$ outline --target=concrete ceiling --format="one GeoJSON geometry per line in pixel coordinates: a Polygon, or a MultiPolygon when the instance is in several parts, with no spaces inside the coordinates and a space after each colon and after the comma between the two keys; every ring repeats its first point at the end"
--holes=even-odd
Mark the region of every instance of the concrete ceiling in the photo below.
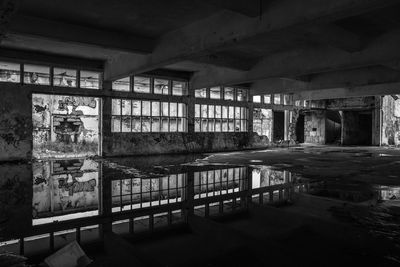
{"type": "Polygon", "coordinates": [[[195,88],[217,85],[249,84],[255,93],[264,93],[280,90],[291,91],[307,90],[332,86],[351,84],[358,86],[361,79],[363,86],[370,84],[385,84],[389,82],[400,82],[400,50],[400,17],[400,1],[396,0],[249,0],[245,1],[237,0],[126,0],[112,1],[100,0],[67,0],[1,0],[0,42],[0,49],[15,49],[27,51],[104,61],[106,79],[112,80],[129,75],[163,69],[192,72],[190,83],[195,88]],[[374,79],[368,84],[368,75],[374,79]],[[331,79],[340,79],[336,83],[331,79]]]}

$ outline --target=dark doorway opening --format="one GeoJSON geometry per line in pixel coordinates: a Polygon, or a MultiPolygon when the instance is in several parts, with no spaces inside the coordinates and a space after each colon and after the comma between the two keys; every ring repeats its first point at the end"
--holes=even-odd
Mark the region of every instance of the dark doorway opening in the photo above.
{"type": "Polygon", "coordinates": [[[343,131],[342,129],[343,136],[342,141],[343,145],[366,145],[364,146],[372,145],[372,111],[343,111],[343,131]]]}
{"type": "Polygon", "coordinates": [[[302,143],[304,143],[304,120],[305,116],[302,114],[300,114],[297,120],[296,125],[296,136],[297,142],[302,143]]]}
{"type": "Polygon", "coordinates": [[[284,112],[282,111],[274,111],[273,114],[274,114],[273,119],[274,119],[273,126],[273,141],[275,142],[279,141],[284,140],[284,112]]]}
{"type": "Polygon", "coordinates": [[[340,144],[341,142],[341,132],[342,126],[341,121],[341,117],[338,111],[334,111],[328,110],[326,113],[326,144],[340,144]]]}
{"type": "Polygon", "coordinates": [[[372,145],[372,112],[370,111],[368,112],[360,112],[359,115],[359,126],[360,132],[359,137],[360,139],[359,144],[362,145],[372,145]]]}

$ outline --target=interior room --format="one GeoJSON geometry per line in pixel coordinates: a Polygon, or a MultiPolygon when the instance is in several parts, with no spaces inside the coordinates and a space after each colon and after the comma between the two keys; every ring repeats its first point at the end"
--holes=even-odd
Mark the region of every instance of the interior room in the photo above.
{"type": "Polygon", "coordinates": [[[400,2],[395,0],[247,0],[120,0],[116,1],[94,0],[1,0],[0,5],[0,266],[28,266],[69,267],[80,266],[333,266],[400,266],[400,36],[400,2]]]}

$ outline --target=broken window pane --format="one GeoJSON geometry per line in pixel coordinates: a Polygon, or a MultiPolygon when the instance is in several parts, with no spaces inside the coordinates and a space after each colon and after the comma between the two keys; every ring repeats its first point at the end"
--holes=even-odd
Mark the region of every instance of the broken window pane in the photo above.
{"type": "Polygon", "coordinates": [[[227,100],[234,100],[234,88],[229,87],[225,87],[224,90],[224,99],[227,100]]]}
{"type": "Polygon", "coordinates": [[[131,114],[131,100],[124,100],[123,98],[122,103],[122,115],[130,116],[131,114]]]}
{"type": "Polygon", "coordinates": [[[136,100],[132,100],[132,115],[135,116],[141,116],[141,101],[136,100]]]}
{"type": "Polygon", "coordinates": [[[126,77],[112,82],[112,89],[118,91],[130,91],[130,77],[126,77]]]}
{"type": "Polygon", "coordinates": [[[253,102],[256,103],[261,103],[261,96],[259,95],[254,95],[253,98],[253,102]]]}
{"type": "Polygon", "coordinates": [[[264,95],[264,103],[267,104],[271,104],[271,96],[269,93],[268,95],[264,95]]]}
{"type": "Polygon", "coordinates": [[[205,88],[201,88],[203,89],[196,89],[195,92],[195,97],[198,98],[206,98],[207,96],[207,89],[205,88]]]}
{"type": "Polygon", "coordinates": [[[247,101],[247,90],[245,89],[237,89],[237,101],[247,101]]]}
{"type": "Polygon", "coordinates": [[[177,115],[177,103],[170,103],[170,115],[168,116],[172,117],[176,117],[177,115]]]}
{"type": "Polygon", "coordinates": [[[213,99],[221,99],[221,88],[219,87],[211,87],[210,90],[210,98],[213,99]]]}
{"type": "Polygon", "coordinates": [[[32,84],[49,85],[50,83],[50,67],[46,66],[41,66],[25,64],[24,67],[24,83],[27,84],[32,84]]]}
{"type": "Polygon", "coordinates": [[[119,99],[112,99],[112,115],[121,115],[121,100],[119,99]]]}
{"type": "Polygon", "coordinates": [[[172,95],[179,95],[177,96],[183,95],[187,95],[187,82],[179,81],[173,81],[172,84],[172,95]]]}
{"type": "Polygon", "coordinates": [[[281,104],[281,95],[279,94],[274,94],[274,104],[281,104]]]}
{"type": "Polygon", "coordinates": [[[16,63],[4,62],[0,62],[0,81],[3,82],[8,82],[19,83],[20,81],[20,64],[16,63]]]}
{"type": "Polygon", "coordinates": [[[159,94],[168,95],[169,93],[169,80],[159,79],[154,79],[154,94],[159,94]]]}
{"type": "Polygon", "coordinates": [[[76,87],[76,79],[77,71],[72,69],[56,68],[54,68],[54,73],[53,84],[54,86],[69,87],[76,87]]]}
{"type": "Polygon", "coordinates": [[[134,76],[134,84],[133,91],[139,93],[150,93],[150,78],[146,77],[134,76]]]}
{"type": "Polygon", "coordinates": [[[82,88],[95,89],[99,89],[100,87],[100,78],[101,76],[99,72],[89,71],[80,71],[80,87],[82,88]]]}
{"type": "Polygon", "coordinates": [[[149,116],[151,115],[150,110],[150,101],[142,101],[142,116],[149,116]]]}
{"type": "Polygon", "coordinates": [[[153,100],[152,105],[152,116],[160,116],[160,102],[154,102],[153,100]]]}

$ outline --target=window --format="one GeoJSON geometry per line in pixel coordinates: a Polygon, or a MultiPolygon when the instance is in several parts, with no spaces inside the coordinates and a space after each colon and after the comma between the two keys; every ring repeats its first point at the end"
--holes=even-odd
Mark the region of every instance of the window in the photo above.
{"type": "Polygon", "coordinates": [[[14,63],[4,62],[0,62],[0,81],[3,82],[8,82],[19,83],[20,81],[20,64],[14,63]]]}
{"type": "Polygon", "coordinates": [[[205,88],[201,88],[203,89],[196,89],[195,92],[195,97],[198,98],[206,98],[207,96],[207,89],[205,88]]]}
{"type": "Polygon", "coordinates": [[[80,88],[96,89],[100,89],[100,78],[101,76],[99,72],[87,71],[80,71],[80,88]]]}
{"type": "Polygon", "coordinates": [[[187,82],[179,81],[173,81],[172,84],[172,95],[182,96],[183,95],[187,95],[187,82]]]}
{"type": "Polygon", "coordinates": [[[54,73],[53,82],[54,86],[69,87],[77,87],[76,80],[77,71],[72,69],[56,68],[54,68],[54,73]]]}
{"type": "Polygon", "coordinates": [[[284,103],[282,104],[287,105],[292,105],[292,95],[286,94],[283,95],[284,99],[284,103]]]}
{"type": "Polygon", "coordinates": [[[227,100],[234,100],[234,88],[229,87],[225,87],[224,90],[224,99],[227,100]]]}
{"type": "Polygon", "coordinates": [[[253,98],[253,102],[256,103],[261,103],[261,96],[259,95],[254,95],[253,98]]]}
{"type": "Polygon", "coordinates": [[[112,89],[116,91],[130,91],[130,77],[126,77],[112,82],[112,89]]]}
{"type": "Polygon", "coordinates": [[[150,93],[150,78],[146,77],[134,76],[134,84],[133,91],[139,93],[150,93]]]}
{"type": "Polygon", "coordinates": [[[272,140],[272,110],[270,109],[255,108],[254,110],[253,108],[253,131],[257,133],[258,135],[263,136],[267,136],[269,140],[272,140]]]}
{"type": "Polygon", "coordinates": [[[41,66],[25,64],[24,67],[24,84],[29,84],[50,85],[50,67],[46,66],[41,66]]]}
{"type": "Polygon", "coordinates": [[[279,104],[277,105],[281,104],[281,95],[279,94],[274,94],[274,104],[279,104]]]}
{"type": "Polygon", "coordinates": [[[295,102],[295,106],[298,107],[302,106],[301,100],[296,100],[295,102]]]}
{"type": "Polygon", "coordinates": [[[221,88],[219,87],[213,87],[211,88],[210,89],[210,98],[213,99],[221,99],[221,88]]]}
{"type": "Polygon", "coordinates": [[[153,101],[120,99],[112,99],[112,132],[187,132],[187,109],[186,104],[181,103],[153,101]]]}
{"type": "Polygon", "coordinates": [[[154,79],[154,94],[159,94],[168,95],[169,93],[169,80],[159,79],[154,79]]]}
{"type": "Polygon", "coordinates": [[[264,104],[271,104],[271,96],[269,93],[268,95],[264,95],[264,104]]]}
{"type": "Polygon", "coordinates": [[[247,90],[245,89],[237,89],[237,101],[247,101],[247,90]]]}
{"type": "Polygon", "coordinates": [[[244,107],[223,106],[215,105],[195,104],[195,132],[247,132],[247,125],[248,109],[244,107]]]}

